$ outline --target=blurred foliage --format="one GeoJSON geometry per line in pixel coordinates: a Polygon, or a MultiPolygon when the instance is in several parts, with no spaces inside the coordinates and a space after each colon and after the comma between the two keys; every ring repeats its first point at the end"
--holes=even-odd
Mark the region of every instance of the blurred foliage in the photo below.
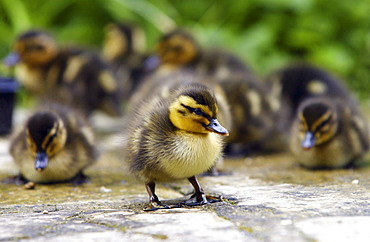
{"type": "Polygon", "coordinates": [[[17,34],[32,27],[47,29],[55,35],[60,43],[77,43],[98,49],[101,45],[103,29],[106,23],[115,21],[140,23],[147,35],[148,50],[150,51],[161,34],[177,26],[191,30],[203,46],[218,46],[236,53],[248,63],[258,74],[262,76],[275,69],[299,60],[305,60],[330,71],[342,79],[363,98],[367,98],[370,91],[370,0],[335,0],[251,0],[245,1],[213,0],[52,0],[0,0],[0,58],[9,53],[12,41],[17,34]]]}

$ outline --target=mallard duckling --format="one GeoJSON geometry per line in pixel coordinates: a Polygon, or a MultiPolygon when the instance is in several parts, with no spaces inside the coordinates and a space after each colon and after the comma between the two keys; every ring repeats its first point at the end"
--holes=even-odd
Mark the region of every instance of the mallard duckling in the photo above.
{"type": "Polygon", "coordinates": [[[10,152],[20,173],[18,182],[22,182],[29,181],[37,183],[50,183],[71,181],[76,184],[79,184],[88,181],[87,177],[83,174],[83,170],[93,164],[98,159],[98,153],[94,143],[94,134],[85,119],[71,108],[57,104],[53,104],[44,107],[32,114],[23,127],[14,137],[10,146],[10,152]]]}
{"type": "Polygon", "coordinates": [[[142,103],[130,118],[127,139],[124,149],[125,158],[129,171],[145,184],[149,197],[149,206],[144,210],[155,210],[169,207],[161,204],[155,192],[155,183],[160,182],[170,182],[179,179],[187,178],[195,189],[195,193],[183,204],[190,205],[201,205],[209,202],[195,176],[211,168],[220,157],[223,145],[221,136],[227,136],[228,132],[217,120],[218,107],[215,98],[205,86],[198,84],[192,84],[183,86],[174,91],[166,98],[156,94],[142,103]]]}
{"type": "Polygon", "coordinates": [[[133,24],[119,23],[109,23],[105,28],[104,35],[105,33],[102,52],[103,57],[111,64],[113,69],[117,75],[119,83],[118,87],[119,87],[122,99],[128,100],[142,80],[146,72],[144,62],[148,56],[144,54],[145,44],[145,35],[142,29],[138,26],[133,24]]]}
{"type": "Polygon", "coordinates": [[[255,153],[278,152],[287,150],[287,145],[283,136],[280,136],[277,128],[277,124],[280,113],[278,103],[278,98],[270,95],[263,82],[259,81],[254,75],[232,75],[227,78],[219,80],[218,83],[224,91],[231,115],[230,134],[225,140],[228,145],[225,153],[230,156],[250,155],[255,153]]]}
{"type": "MultiPolygon", "coordinates": [[[[347,98],[348,94],[347,90],[341,82],[327,72],[321,69],[305,63],[297,64],[286,67],[274,72],[267,77],[267,84],[271,91],[271,95],[278,96],[280,97],[280,106],[287,115],[285,123],[290,123],[294,118],[297,109],[301,102],[311,97],[324,96],[340,97],[347,98]]],[[[290,127],[290,125],[288,124],[284,126],[290,127]]]]}
{"type": "Polygon", "coordinates": [[[369,149],[369,130],[367,122],[361,116],[355,103],[350,99],[327,97],[312,97],[302,102],[299,106],[295,122],[293,123],[290,146],[292,152],[301,165],[310,169],[327,168],[343,168],[352,165],[354,161],[362,157],[369,149]]]}
{"type": "Polygon", "coordinates": [[[158,58],[159,70],[165,72],[176,70],[183,68],[192,70],[203,74],[210,75],[216,78],[224,78],[236,73],[248,73],[251,71],[242,60],[229,52],[218,49],[202,49],[195,39],[190,34],[183,30],[177,29],[166,34],[160,39],[157,45],[155,53],[158,58]]]}
{"type": "Polygon", "coordinates": [[[5,59],[5,64],[12,66],[16,64],[16,70],[15,74],[20,83],[32,94],[58,102],[73,106],[81,110],[87,115],[91,114],[95,109],[100,109],[111,115],[117,116],[121,114],[119,97],[118,95],[116,79],[112,72],[97,54],[83,49],[74,47],[61,49],[57,46],[55,39],[49,34],[40,30],[30,30],[20,35],[16,40],[13,48],[14,52],[5,59]]]}
{"type": "Polygon", "coordinates": [[[195,83],[198,83],[207,86],[214,94],[216,98],[218,103],[219,113],[219,119],[224,125],[226,129],[230,128],[229,124],[231,123],[231,116],[227,102],[226,94],[221,86],[210,76],[197,73],[187,70],[179,70],[179,71],[171,73],[167,75],[152,75],[150,78],[146,79],[142,86],[141,86],[136,90],[135,95],[131,97],[128,108],[129,111],[135,109],[137,105],[141,104],[142,100],[144,100],[149,96],[154,95],[158,95],[164,98],[168,97],[171,91],[184,85],[195,83]]]}

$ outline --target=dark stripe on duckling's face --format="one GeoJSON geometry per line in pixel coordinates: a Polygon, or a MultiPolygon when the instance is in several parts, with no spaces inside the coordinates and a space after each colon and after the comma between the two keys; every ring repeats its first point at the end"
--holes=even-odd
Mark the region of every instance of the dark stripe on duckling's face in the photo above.
{"type": "MultiPolygon", "coordinates": [[[[189,112],[193,113],[197,115],[203,116],[205,118],[209,120],[211,119],[211,117],[205,113],[199,108],[194,108],[187,106],[183,104],[181,104],[181,105],[189,110],[189,112]]],[[[183,112],[184,114],[186,113],[184,112],[183,112]]]]}
{"type": "Polygon", "coordinates": [[[300,135],[302,142],[301,144],[302,148],[307,150],[321,144],[328,142],[335,134],[337,130],[338,125],[337,116],[336,112],[330,107],[324,104],[320,103],[314,103],[309,105],[305,108],[299,113],[300,125],[300,135]]]}
{"type": "Polygon", "coordinates": [[[218,119],[213,118],[205,113],[199,108],[194,108],[181,104],[181,105],[189,110],[189,112],[193,113],[193,114],[201,116],[205,118],[209,121],[207,124],[199,122],[203,125],[201,126],[205,127],[208,130],[212,132],[219,133],[217,134],[228,136],[228,131],[223,127],[220,124],[217,120],[218,119]]]}
{"type": "Polygon", "coordinates": [[[213,132],[222,135],[228,135],[228,131],[220,125],[216,118],[217,111],[217,107],[215,103],[209,103],[212,105],[203,105],[199,103],[205,100],[204,98],[196,100],[190,95],[181,95],[170,105],[169,109],[170,113],[169,117],[173,125],[181,130],[196,133],[208,133],[213,132]],[[214,112],[211,111],[214,110],[214,112]]]}
{"type": "Polygon", "coordinates": [[[35,157],[35,166],[36,170],[41,171],[46,168],[49,158],[51,157],[63,147],[64,147],[66,140],[66,131],[63,124],[62,120],[58,119],[54,114],[47,112],[40,112],[34,114],[29,120],[27,124],[27,143],[29,149],[35,157]]]}
{"type": "Polygon", "coordinates": [[[46,146],[45,140],[49,140],[51,136],[55,133],[56,133],[56,126],[58,126],[58,120],[56,116],[51,113],[47,112],[38,112],[33,115],[29,120],[27,124],[27,127],[29,135],[35,143],[38,149],[41,150],[45,150],[45,144],[46,146]]]}
{"type": "Polygon", "coordinates": [[[182,65],[187,64],[193,61],[198,55],[199,51],[198,46],[194,39],[189,35],[184,32],[180,31],[174,31],[164,36],[159,42],[156,49],[157,54],[162,63],[168,63],[178,65],[182,65]]]}
{"type": "Polygon", "coordinates": [[[188,104],[189,103],[184,103],[185,105],[190,106],[193,108],[197,108],[194,106],[200,105],[206,107],[207,110],[213,114],[209,114],[212,118],[216,118],[218,112],[217,101],[215,97],[209,92],[207,88],[201,85],[192,85],[185,91],[181,93],[181,96],[186,96],[190,98],[188,99],[193,101],[192,102],[188,104]]]}
{"type": "MultiPolygon", "coordinates": [[[[31,66],[37,66],[44,65],[48,63],[54,59],[57,54],[58,50],[56,42],[52,36],[47,33],[39,31],[28,31],[20,36],[16,41],[13,48],[14,53],[19,54],[19,60],[31,66]]],[[[16,64],[15,62],[11,64],[16,64]]]]}
{"type": "Polygon", "coordinates": [[[45,137],[43,142],[41,146],[41,147],[43,150],[47,150],[50,146],[54,140],[54,138],[58,135],[59,131],[59,124],[60,123],[56,122],[53,127],[49,132],[47,136],[45,137]]]}

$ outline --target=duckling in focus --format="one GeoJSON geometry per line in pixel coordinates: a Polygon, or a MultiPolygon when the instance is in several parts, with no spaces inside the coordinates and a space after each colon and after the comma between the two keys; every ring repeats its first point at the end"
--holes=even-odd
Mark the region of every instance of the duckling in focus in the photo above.
{"type": "Polygon", "coordinates": [[[362,157],[369,149],[369,129],[367,121],[362,118],[359,112],[357,105],[350,99],[327,97],[312,97],[302,102],[299,106],[296,118],[292,127],[290,147],[293,154],[302,166],[310,169],[335,168],[344,168],[352,166],[356,160],[362,157]]]}
{"type": "Polygon", "coordinates": [[[222,136],[227,136],[228,132],[217,120],[218,109],[216,100],[212,93],[204,86],[200,84],[191,84],[182,86],[172,92],[165,98],[159,95],[155,95],[145,101],[135,109],[133,114],[129,118],[127,138],[124,149],[125,159],[127,163],[129,172],[133,174],[140,180],[145,183],[149,198],[149,205],[143,210],[152,210],[168,208],[170,206],[162,205],[155,193],[155,183],[160,182],[169,182],[181,179],[187,178],[194,188],[196,192],[183,204],[188,205],[200,205],[211,202],[212,197],[206,196],[195,176],[210,169],[220,157],[223,146],[222,136]]]}
{"type": "Polygon", "coordinates": [[[16,65],[15,76],[28,92],[39,97],[46,98],[53,101],[73,106],[88,115],[92,113],[95,109],[100,109],[113,116],[119,116],[121,112],[116,78],[105,62],[95,53],[74,47],[60,49],[57,45],[55,39],[49,34],[40,30],[31,30],[22,34],[17,38],[13,47],[13,52],[5,58],[4,63],[9,66],[16,65]]]}
{"type": "Polygon", "coordinates": [[[112,65],[112,68],[118,77],[119,84],[118,87],[120,89],[121,99],[128,100],[139,85],[147,72],[145,68],[144,63],[147,57],[144,53],[145,47],[145,35],[143,30],[138,26],[133,24],[119,23],[109,23],[105,28],[104,35],[105,33],[102,52],[103,57],[112,65]]]}
{"type": "Polygon", "coordinates": [[[59,104],[51,104],[46,107],[41,108],[30,116],[22,129],[16,134],[11,142],[10,151],[15,163],[21,173],[14,182],[21,184],[28,181],[39,183],[48,183],[65,182],[69,181],[75,184],[80,184],[88,181],[88,178],[83,174],[83,170],[95,163],[98,157],[98,152],[95,146],[94,135],[92,130],[85,119],[81,115],[70,108],[59,104]]]}
{"type": "Polygon", "coordinates": [[[190,34],[183,30],[177,29],[166,34],[159,40],[155,52],[158,59],[157,64],[159,66],[158,71],[167,73],[169,71],[175,71],[183,68],[192,70],[205,75],[210,75],[216,78],[225,78],[232,74],[239,73],[249,73],[250,69],[244,64],[244,62],[234,55],[226,51],[218,49],[202,49],[196,41],[190,34]]]}
{"type": "Polygon", "coordinates": [[[129,102],[128,109],[130,112],[143,102],[148,96],[157,95],[166,98],[170,95],[171,91],[182,86],[194,83],[198,83],[204,85],[211,90],[214,94],[217,100],[219,112],[218,116],[221,123],[223,123],[227,130],[229,129],[231,124],[231,115],[229,110],[230,108],[227,102],[226,94],[221,86],[217,82],[215,79],[207,75],[203,75],[189,70],[179,70],[179,71],[165,75],[159,75],[155,74],[150,76],[136,91],[134,96],[132,96],[129,102]]]}

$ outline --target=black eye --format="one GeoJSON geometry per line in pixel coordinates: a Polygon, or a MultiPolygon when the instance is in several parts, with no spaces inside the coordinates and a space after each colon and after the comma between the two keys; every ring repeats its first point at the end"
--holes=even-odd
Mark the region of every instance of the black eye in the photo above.
{"type": "Polygon", "coordinates": [[[29,45],[25,47],[25,50],[28,51],[33,51],[37,50],[35,51],[40,51],[44,49],[44,46],[40,45],[29,45]]]}
{"type": "Polygon", "coordinates": [[[326,129],[328,128],[322,129],[333,121],[333,118],[331,114],[327,119],[323,120],[317,127],[315,131],[316,132],[327,132],[324,130],[328,130],[326,129]]]}
{"type": "Polygon", "coordinates": [[[193,110],[193,114],[194,113],[197,115],[201,115],[204,113],[198,108],[197,108],[193,110]]]}

